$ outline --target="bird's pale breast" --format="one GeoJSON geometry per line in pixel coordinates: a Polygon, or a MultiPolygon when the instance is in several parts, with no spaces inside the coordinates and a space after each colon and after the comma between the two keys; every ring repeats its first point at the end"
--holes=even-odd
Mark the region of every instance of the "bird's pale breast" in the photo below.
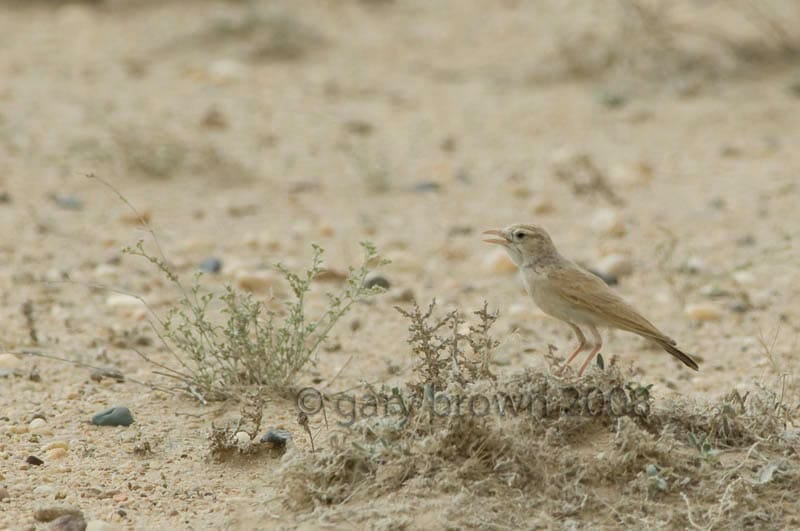
{"type": "Polygon", "coordinates": [[[552,283],[547,277],[545,272],[531,268],[524,268],[522,272],[523,283],[528,293],[542,311],[560,320],[576,324],[582,324],[597,325],[601,324],[593,314],[576,307],[564,298],[552,288],[552,283]]]}

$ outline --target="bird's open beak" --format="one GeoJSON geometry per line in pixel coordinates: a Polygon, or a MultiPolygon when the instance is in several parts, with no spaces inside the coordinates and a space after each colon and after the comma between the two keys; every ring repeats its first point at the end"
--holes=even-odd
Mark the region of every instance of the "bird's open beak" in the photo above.
{"type": "Polygon", "coordinates": [[[500,230],[488,230],[483,232],[484,235],[491,235],[500,236],[500,238],[491,238],[482,240],[486,243],[490,243],[502,245],[506,246],[511,242],[506,235],[500,230]]]}

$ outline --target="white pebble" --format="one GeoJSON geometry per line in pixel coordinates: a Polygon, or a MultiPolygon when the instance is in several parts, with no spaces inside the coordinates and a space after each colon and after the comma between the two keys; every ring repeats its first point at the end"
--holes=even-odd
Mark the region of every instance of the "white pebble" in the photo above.
{"type": "Polygon", "coordinates": [[[486,271],[501,274],[508,274],[515,273],[518,269],[505,250],[501,249],[495,249],[485,256],[483,263],[483,267],[486,271]]]}
{"type": "Polygon", "coordinates": [[[694,273],[698,273],[702,272],[706,270],[706,263],[704,259],[696,256],[692,256],[687,259],[686,263],[686,267],[689,272],[694,273]]]}
{"type": "Polygon", "coordinates": [[[64,458],[67,454],[67,449],[58,447],[60,448],[54,448],[46,452],[46,460],[50,461],[53,460],[58,460],[64,458]]]}
{"type": "Polygon", "coordinates": [[[66,450],[70,447],[68,441],[60,440],[57,441],[53,441],[46,445],[44,448],[45,451],[51,450],[55,448],[62,448],[66,450]]]}
{"type": "Polygon", "coordinates": [[[623,254],[613,253],[605,256],[597,262],[594,268],[599,272],[605,275],[610,276],[620,277],[628,275],[633,272],[633,264],[631,258],[623,254]]]}
{"type": "Polygon", "coordinates": [[[711,321],[720,319],[722,316],[722,310],[716,304],[709,302],[688,304],[685,309],[687,315],[694,320],[701,321],[711,321]]]}
{"type": "Polygon", "coordinates": [[[5,354],[0,354],[0,368],[5,369],[16,369],[22,367],[22,360],[13,354],[7,353],[5,354]]]}
{"type": "Polygon", "coordinates": [[[621,213],[614,209],[608,208],[603,208],[598,210],[592,215],[591,222],[591,226],[597,233],[616,237],[623,236],[626,232],[621,213]]]}
{"type": "Polygon", "coordinates": [[[733,278],[739,285],[744,286],[752,286],[757,281],[755,276],[752,272],[743,270],[741,271],[737,271],[732,274],[733,278]]]}
{"type": "Polygon", "coordinates": [[[121,293],[112,293],[106,300],[106,305],[114,307],[132,308],[139,307],[145,307],[145,306],[142,300],[134,296],[121,293]]]}
{"type": "Polygon", "coordinates": [[[220,59],[211,63],[208,68],[208,73],[211,79],[218,83],[227,83],[237,81],[243,79],[247,73],[247,67],[240,62],[228,59],[220,59]]]}
{"type": "Polygon", "coordinates": [[[250,435],[246,432],[240,431],[235,434],[234,438],[237,445],[241,447],[246,447],[250,444],[251,440],[250,435]]]}
{"type": "Polygon", "coordinates": [[[118,272],[118,268],[110,264],[103,263],[95,267],[94,272],[94,276],[98,278],[109,277],[116,275],[118,272]]]}
{"type": "Polygon", "coordinates": [[[36,417],[38,418],[34,418],[30,423],[29,426],[31,430],[35,430],[44,427],[46,424],[46,420],[40,417],[36,417]]]}

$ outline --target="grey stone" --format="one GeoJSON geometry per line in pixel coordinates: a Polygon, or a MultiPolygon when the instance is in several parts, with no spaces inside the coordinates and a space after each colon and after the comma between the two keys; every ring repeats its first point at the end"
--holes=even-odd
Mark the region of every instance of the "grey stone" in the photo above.
{"type": "Polygon", "coordinates": [[[91,422],[96,425],[103,426],[130,426],[134,421],[133,416],[128,408],[123,406],[116,406],[102,411],[93,416],[91,422]]]}

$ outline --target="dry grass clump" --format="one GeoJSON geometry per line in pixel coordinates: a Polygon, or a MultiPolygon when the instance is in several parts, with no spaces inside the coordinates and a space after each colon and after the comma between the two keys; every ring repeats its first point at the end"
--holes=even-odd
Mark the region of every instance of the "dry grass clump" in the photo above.
{"type": "Polygon", "coordinates": [[[212,423],[208,436],[209,446],[209,456],[216,461],[223,461],[237,455],[254,455],[266,446],[259,444],[259,432],[261,427],[263,404],[260,398],[256,395],[250,397],[242,406],[240,416],[222,426],[218,426],[212,423]]]}
{"type": "MultiPolygon", "coordinates": [[[[800,52],[800,10],[797,3],[790,0],[741,0],[711,3],[685,2],[664,2],[649,0],[619,0],[601,5],[591,5],[589,13],[577,13],[573,10],[556,37],[553,57],[543,63],[550,70],[542,73],[544,77],[575,78],[601,77],[611,73],[630,73],[657,80],[668,80],[687,74],[714,77],[739,71],[744,67],[763,66],[780,62],[790,65],[800,52]],[[584,25],[576,23],[581,16],[588,22],[584,25]],[[596,23],[600,18],[609,22],[601,26],[596,23]]],[[[588,4],[577,4],[574,9],[587,9],[588,4]]]]}
{"type": "Polygon", "coordinates": [[[155,180],[167,180],[179,175],[199,176],[216,182],[223,181],[227,184],[236,183],[240,184],[248,182],[253,179],[254,171],[210,142],[196,145],[178,135],[163,131],[156,133],[148,129],[128,125],[124,127],[117,127],[113,134],[113,145],[109,150],[115,158],[115,163],[123,166],[126,173],[155,180]]]}
{"type": "Polygon", "coordinates": [[[300,61],[327,43],[327,40],[316,27],[305,22],[299,13],[278,8],[268,2],[249,1],[243,4],[241,9],[230,9],[225,16],[212,20],[208,26],[195,33],[177,40],[169,47],[197,49],[204,47],[214,48],[217,52],[223,47],[228,46],[233,48],[242,56],[253,61],[278,62],[300,61]]]}
{"type": "MultiPolygon", "coordinates": [[[[657,400],[652,386],[644,385],[615,366],[591,371],[585,379],[560,378],[548,373],[530,371],[498,379],[456,368],[463,354],[460,341],[447,341],[452,314],[435,318],[432,304],[426,312],[416,308],[403,314],[411,321],[409,341],[420,362],[422,381],[408,386],[406,415],[373,416],[356,420],[349,429],[335,429],[313,454],[297,450],[287,457],[280,471],[286,502],[295,510],[346,503],[357,506],[403,491],[403,496],[424,497],[434,488],[437,495],[468,497],[471,501],[447,516],[451,524],[470,526],[502,521],[505,525],[562,524],[572,518],[589,525],[656,527],[783,526],[798,522],[800,514],[777,501],[794,499],[793,483],[798,477],[797,455],[800,435],[792,426],[799,410],[768,389],[759,387],[744,396],[734,393],[706,405],[686,399],[657,400]],[[499,500],[516,506],[513,513],[494,506],[499,500]],[[479,406],[470,409],[471,397],[482,397],[479,406]],[[452,406],[462,397],[458,411],[452,406]]],[[[482,321],[488,315],[485,308],[479,314],[482,321]]]]}

